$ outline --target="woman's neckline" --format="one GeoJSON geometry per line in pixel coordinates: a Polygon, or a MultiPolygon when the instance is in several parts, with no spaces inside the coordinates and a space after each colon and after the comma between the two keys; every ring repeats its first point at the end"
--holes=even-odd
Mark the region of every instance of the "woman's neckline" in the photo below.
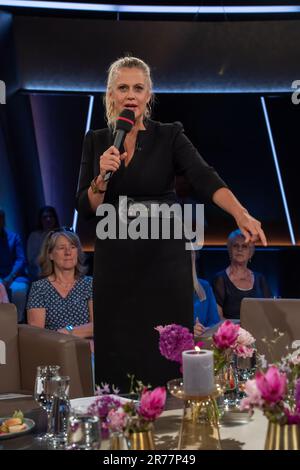
{"type": "Polygon", "coordinates": [[[235,285],[235,284],[230,278],[227,272],[227,269],[224,270],[224,271],[227,277],[230,282],[237,290],[242,291],[249,291],[253,290],[255,282],[255,275],[253,271],[251,271],[253,278],[253,284],[251,288],[241,288],[235,285]]]}

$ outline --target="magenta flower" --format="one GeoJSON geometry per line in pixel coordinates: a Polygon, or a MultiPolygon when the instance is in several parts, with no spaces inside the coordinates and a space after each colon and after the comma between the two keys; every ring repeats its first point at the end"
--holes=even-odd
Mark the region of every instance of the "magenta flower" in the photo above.
{"type": "Polygon", "coordinates": [[[138,414],[143,418],[148,421],[154,421],[163,411],[166,399],[166,391],[165,387],[158,387],[151,391],[145,389],[142,394],[138,410],[138,414]]]}
{"type": "Polygon", "coordinates": [[[182,351],[194,349],[194,342],[193,335],[187,328],[180,325],[175,324],[171,324],[164,327],[160,326],[155,328],[160,334],[159,344],[159,348],[162,355],[166,358],[173,361],[177,362],[182,363],[182,351]]]}
{"type": "Polygon", "coordinates": [[[221,350],[233,347],[238,337],[239,333],[239,325],[234,325],[231,321],[227,320],[218,328],[217,333],[213,335],[213,340],[216,347],[221,350]]]}
{"type": "Polygon", "coordinates": [[[256,374],[256,383],[257,387],[260,392],[263,399],[270,403],[276,403],[283,399],[286,391],[287,382],[287,378],[285,373],[280,373],[277,367],[271,365],[265,374],[259,371],[256,374]]]}

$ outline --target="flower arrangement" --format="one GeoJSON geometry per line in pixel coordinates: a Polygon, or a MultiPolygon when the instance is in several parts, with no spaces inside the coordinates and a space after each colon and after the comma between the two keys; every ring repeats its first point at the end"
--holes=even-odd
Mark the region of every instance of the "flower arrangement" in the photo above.
{"type": "Polygon", "coordinates": [[[90,406],[88,409],[88,413],[101,417],[102,437],[107,438],[110,432],[123,432],[127,434],[134,432],[140,432],[148,430],[151,424],[163,411],[166,399],[166,391],[164,387],[158,387],[151,391],[145,386],[141,393],[140,400],[136,402],[132,401],[126,401],[120,397],[110,395],[110,389],[107,384],[100,390],[100,394],[90,406]]]}
{"type": "Polygon", "coordinates": [[[228,320],[227,320],[221,324],[217,331],[213,336],[213,341],[214,363],[215,373],[218,373],[228,362],[232,353],[239,357],[243,358],[252,357],[255,351],[254,346],[255,338],[246,330],[228,320]]]}
{"type": "Polygon", "coordinates": [[[246,382],[245,387],[246,396],[241,403],[241,410],[248,410],[252,415],[255,408],[261,409],[270,422],[281,424],[300,424],[300,341],[293,341],[292,346],[293,352],[290,352],[277,363],[268,365],[263,359],[261,369],[257,371],[255,378],[246,382]]]}
{"type": "MultiPolygon", "coordinates": [[[[214,368],[216,374],[227,364],[232,353],[244,358],[253,356],[254,350],[254,339],[249,332],[228,320],[221,324],[217,331],[213,336],[214,368]]],[[[160,333],[159,344],[159,348],[162,355],[168,359],[182,364],[182,352],[186,350],[190,350],[196,347],[202,347],[203,343],[195,343],[193,335],[187,328],[176,324],[171,324],[164,326],[159,326],[155,328],[160,333]]]]}

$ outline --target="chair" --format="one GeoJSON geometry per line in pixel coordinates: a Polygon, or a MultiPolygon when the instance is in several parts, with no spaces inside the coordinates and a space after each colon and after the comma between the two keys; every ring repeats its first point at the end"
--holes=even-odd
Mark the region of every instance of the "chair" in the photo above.
{"type": "Polygon", "coordinates": [[[70,397],[74,398],[93,395],[93,383],[90,348],[88,340],[86,340],[44,329],[17,324],[17,310],[13,304],[0,304],[0,393],[19,392],[23,390],[33,393],[37,366],[41,365],[56,364],[61,366],[61,374],[70,376],[70,397]]]}
{"type": "Polygon", "coordinates": [[[241,326],[247,330],[255,337],[257,350],[260,354],[264,354],[268,362],[273,362],[280,359],[283,356],[287,354],[286,346],[290,346],[294,340],[300,339],[300,299],[262,299],[244,298],[241,304],[241,326]],[[274,332],[274,329],[278,329],[278,333],[274,332]],[[267,343],[262,339],[266,337],[267,343]],[[284,334],[279,336],[279,332],[284,334]]]}

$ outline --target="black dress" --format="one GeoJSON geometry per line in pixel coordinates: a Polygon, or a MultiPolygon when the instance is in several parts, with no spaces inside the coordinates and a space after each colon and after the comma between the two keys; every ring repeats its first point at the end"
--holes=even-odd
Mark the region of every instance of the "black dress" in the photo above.
{"type": "Polygon", "coordinates": [[[271,298],[271,292],[266,280],[262,274],[257,272],[253,272],[254,276],[254,283],[252,289],[246,290],[237,288],[230,279],[225,270],[222,271],[217,273],[213,281],[213,288],[217,303],[222,307],[224,317],[232,319],[240,319],[240,311],[241,303],[244,298],[271,298]]]}
{"type": "MultiPolygon", "coordinates": [[[[128,374],[135,374],[136,378],[151,386],[164,385],[166,381],[179,375],[179,366],[167,360],[160,355],[158,344],[159,334],[153,329],[158,325],[177,323],[189,327],[192,332],[193,322],[193,291],[191,255],[185,248],[185,240],[171,239],[117,239],[96,240],[94,260],[94,323],[96,384],[107,382],[120,387],[124,392],[129,386],[128,374]]],[[[180,123],[164,124],[149,120],[145,122],[146,131],[139,131],[134,155],[127,168],[123,164],[110,180],[104,202],[117,205],[119,196],[126,196],[137,201],[152,200],[171,203],[176,201],[175,187],[175,175],[185,175],[201,201],[211,199],[214,192],[225,185],[212,167],[208,166],[184,134],[180,123]]],[[[99,157],[113,142],[113,136],[109,128],[95,131],[89,131],[85,137],[77,198],[78,215],[93,216],[88,200],[87,191],[91,181],[99,172],[99,157]]]]}

